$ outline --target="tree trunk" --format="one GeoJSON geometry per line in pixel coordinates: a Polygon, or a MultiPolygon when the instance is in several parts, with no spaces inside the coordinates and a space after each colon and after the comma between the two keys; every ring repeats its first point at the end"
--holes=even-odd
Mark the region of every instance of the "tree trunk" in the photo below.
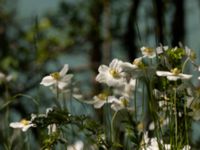
{"type": "Polygon", "coordinates": [[[134,27],[137,23],[136,24],[137,18],[137,12],[140,0],[132,0],[132,3],[128,19],[127,24],[127,29],[124,35],[124,44],[128,54],[129,60],[132,61],[136,58],[137,54],[137,47],[135,42],[136,40],[136,33],[134,29],[134,27]]]}
{"type": "Polygon", "coordinates": [[[184,0],[175,0],[173,1],[172,1],[174,5],[176,10],[175,11],[172,24],[172,46],[176,46],[180,43],[178,42],[182,42],[184,43],[185,34],[184,17],[184,0]]]}
{"type": "Polygon", "coordinates": [[[157,45],[161,43],[162,44],[164,44],[164,20],[163,22],[164,18],[164,2],[163,4],[162,0],[153,0],[154,4],[155,9],[154,7],[155,13],[154,11],[155,15],[155,20],[156,24],[155,29],[156,43],[157,45]]]}

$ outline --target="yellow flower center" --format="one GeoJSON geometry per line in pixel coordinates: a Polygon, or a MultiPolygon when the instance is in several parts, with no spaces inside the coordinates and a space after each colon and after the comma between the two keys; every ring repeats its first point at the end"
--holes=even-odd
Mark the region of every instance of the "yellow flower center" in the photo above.
{"type": "Polygon", "coordinates": [[[151,48],[147,48],[147,46],[144,50],[144,52],[148,54],[149,55],[151,55],[153,53],[153,49],[151,48]]]}
{"type": "Polygon", "coordinates": [[[200,103],[198,102],[194,102],[193,106],[191,107],[195,110],[200,110],[200,103]]]}
{"type": "Polygon", "coordinates": [[[31,122],[25,119],[23,119],[19,122],[22,123],[23,125],[27,125],[31,122]]]}
{"type": "Polygon", "coordinates": [[[171,70],[171,72],[173,75],[177,75],[180,74],[180,70],[177,68],[175,68],[171,70]]]}
{"type": "Polygon", "coordinates": [[[144,127],[144,124],[142,122],[138,124],[137,127],[138,131],[143,131],[144,127]]]}
{"type": "Polygon", "coordinates": [[[196,53],[192,51],[190,54],[190,56],[189,56],[191,60],[195,60],[196,58],[196,53]]]}
{"type": "Polygon", "coordinates": [[[138,66],[139,67],[143,67],[144,66],[143,62],[139,59],[135,59],[132,64],[138,66]]]}
{"type": "Polygon", "coordinates": [[[119,72],[115,69],[110,69],[109,72],[114,78],[119,78],[120,77],[119,72]]]}
{"type": "Polygon", "coordinates": [[[128,99],[124,98],[121,100],[124,107],[127,107],[128,105],[128,101],[129,103],[128,99]]]}
{"type": "Polygon", "coordinates": [[[61,78],[59,72],[53,72],[55,73],[51,73],[50,76],[52,76],[55,80],[59,80],[61,78]]]}
{"type": "Polygon", "coordinates": [[[109,94],[103,93],[101,93],[97,95],[98,98],[103,101],[107,99],[108,95],[109,94]]]}

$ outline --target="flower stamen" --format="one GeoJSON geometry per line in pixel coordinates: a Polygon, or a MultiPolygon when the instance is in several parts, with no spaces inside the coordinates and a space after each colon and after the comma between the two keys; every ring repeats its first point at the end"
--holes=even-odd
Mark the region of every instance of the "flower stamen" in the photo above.
{"type": "Polygon", "coordinates": [[[30,124],[30,121],[26,120],[27,119],[23,119],[19,122],[21,123],[26,126],[26,125],[30,124]]]}
{"type": "Polygon", "coordinates": [[[59,73],[60,72],[53,72],[55,73],[51,73],[50,76],[52,76],[55,80],[59,80],[61,77],[59,73]]]}
{"type": "Polygon", "coordinates": [[[115,69],[110,69],[109,72],[114,78],[119,78],[120,77],[119,72],[115,69]]]}
{"type": "Polygon", "coordinates": [[[103,93],[101,93],[97,95],[98,98],[103,101],[107,99],[108,95],[109,94],[103,93]]]}
{"type": "Polygon", "coordinates": [[[171,73],[174,75],[176,75],[180,74],[180,70],[177,68],[173,68],[175,69],[171,69],[171,73]]]}

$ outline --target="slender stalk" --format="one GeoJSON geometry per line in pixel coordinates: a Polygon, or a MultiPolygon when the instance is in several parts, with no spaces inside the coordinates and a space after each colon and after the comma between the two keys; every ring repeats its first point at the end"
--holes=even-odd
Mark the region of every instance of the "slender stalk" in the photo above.
{"type": "Polygon", "coordinates": [[[184,119],[185,123],[184,121],[185,128],[186,132],[185,130],[186,138],[186,145],[189,145],[189,141],[188,132],[187,117],[186,105],[184,105],[184,119]]]}
{"type": "Polygon", "coordinates": [[[189,56],[184,62],[182,66],[182,72],[183,74],[187,63],[190,59],[189,56]]]}
{"type": "MultiPolygon", "coordinates": [[[[137,91],[135,89],[134,96],[134,105],[135,117],[136,123],[137,121],[137,91]]],[[[138,79],[136,79],[135,87],[137,90],[138,83],[138,79]]]]}
{"type": "Polygon", "coordinates": [[[176,86],[174,90],[174,103],[175,109],[174,107],[175,111],[174,109],[175,113],[174,111],[175,115],[175,119],[174,117],[175,121],[174,119],[175,123],[175,146],[177,149],[178,145],[178,124],[177,120],[178,122],[177,117],[177,109],[176,100],[177,90],[176,92],[177,82],[176,84],[175,82],[176,86]]]}
{"type": "Polygon", "coordinates": [[[114,122],[116,117],[118,113],[118,111],[116,111],[113,116],[111,122],[111,140],[113,144],[115,141],[115,137],[114,126],[114,122]]]}

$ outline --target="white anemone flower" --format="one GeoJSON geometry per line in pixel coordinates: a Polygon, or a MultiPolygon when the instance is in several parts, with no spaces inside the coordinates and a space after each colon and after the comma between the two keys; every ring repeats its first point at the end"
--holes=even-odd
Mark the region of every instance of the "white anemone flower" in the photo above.
{"type": "Polygon", "coordinates": [[[125,83],[124,86],[115,88],[114,87],[113,91],[115,95],[119,95],[121,96],[128,97],[129,99],[133,97],[134,96],[134,92],[135,90],[140,91],[140,88],[135,89],[136,85],[136,79],[132,79],[132,78],[128,81],[130,82],[125,83]]]}
{"type": "Polygon", "coordinates": [[[56,72],[52,73],[49,75],[44,77],[41,82],[40,84],[46,86],[56,85],[60,90],[62,90],[71,82],[71,78],[74,76],[70,74],[66,75],[66,72],[67,74],[69,68],[68,63],[67,65],[66,63],[60,72],[56,72]]]}
{"type": "Polygon", "coordinates": [[[120,64],[120,68],[121,67],[123,71],[127,72],[131,72],[142,68],[144,67],[144,65],[142,61],[142,57],[141,57],[134,59],[135,60],[131,63],[127,62],[122,62],[121,60],[120,64]]]}
{"type": "Polygon", "coordinates": [[[5,75],[4,73],[0,72],[0,82],[8,82],[12,80],[13,78],[13,76],[11,75],[5,75]]]}
{"type": "Polygon", "coordinates": [[[177,68],[175,68],[170,71],[172,72],[166,71],[156,71],[156,74],[159,76],[167,77],[168,80],[173,81],[177,81],[178,79],[187,80],[191,78],[193,76],[191,75],[180,73],[180,70],[177,68]]]}
{"type": "Polygon", "coordinates": [[[127,99],[127,98],[123,96],[118,99],[116,97],[112,97],[112,102],[114,103],[111,104],[111,108],[115,111],[119,111],[120,110],[128,107],[129,103],[129,99],[127,99]]]}
{"type": "Polygon", "coordinates": [[[94,102],[91,103],[93,104],[95,108],[99,109],[100,108],[105,104],[107,103],[111,103],[115,100],[112,98],[114,96],[108,96],[108,94],[106,93],[101,93],[99,94],[95,96],[94,96],[93,100],[94,98],[94,102]]]}
{"type": "Polygon", "coordinates": [[[186,46],[185,48],[186,54],[189,58],[190,60],[194,61],[196,59],[196,55],[195,51],[191,49],[186,46]]]}
{"type": "Polygon", "coordinates": [[[168,50],[169,47],[167,46],[160,46],[156,48],[156,52],[157,54],[161,54],[168,50]]]}
{"type": "Polygon", "coordinates": [[[191,150],[191,146],[189,145],[185,145],[182,150],[191,150]]]}
{"type": "Polygon", "coordinates": [[[31,127],[35,127],[37,126],[30,121],[25,119],[23,119],[19,122],[14,122],[10,123],[10,127],[14,128],[18,128],[22,129],[23,132],[25,132],[31,127]]]}
{"type": "Polygon", "coordinates": [[[84,143],[83,142],[79,140],[80,141],[76,141],[75,144],[67,146],[67,150],[83,150],[84,146],[84,143]]]}
{"type": "Polygon", "coordinates": [[[143,140],[141,144],[142,147],[141,150],[160,150],[159,145],[160,142],[161,145],[162,143],[163,149],[168,150],[172,149],[171,148],[170,144],[164,144],[163,140],[162,139],[160,140],[159,138],[159,140],[155,137],[153,138],[149,138],[148,136],[148,132],[145,132],[144,135],[143,140]],[[159,143],[158,142],[159,141],[159,143]]]}
{"type": "Polygon", "coordinates": [[[125,76],[125,71],[124,73],[120,65],[123,62],[117,59],[113,59],[111,63],[110,62],[109,66],[103,65],[100,66],[98,70],[99,72],[99,73],[96,78],[96,82],[97,81],[100,83],[104,83],[108,85],[109,86],[115,87],[116,86],[118,87],[123,85],[126,81],[125,76]]]}
{"type": "Polygon", "coordinates": [[[156,55],[155,51],[151,48],[147,47],[143,47],[142,46],[141,51],[143,55],[143,57],[154,58],[156,55]]]}

